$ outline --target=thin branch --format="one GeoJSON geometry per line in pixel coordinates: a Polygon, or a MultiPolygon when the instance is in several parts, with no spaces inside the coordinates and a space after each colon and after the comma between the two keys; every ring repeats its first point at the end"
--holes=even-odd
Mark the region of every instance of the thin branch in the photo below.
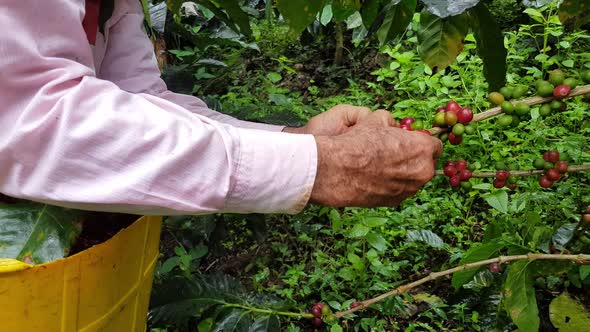
{"type": "Polygon", "coordinates": [[[547,254],[535,254],[531,253],[526,255],[502,256],[477,262],[466,264],[440,272],[434,272],[423,278],[411,283],[400,286],[393,290],[383,294],[377,297],[360,302],[360,305],[354,308],[348,310],[337,312],[333,315],[337,319],[347,315],[366,308],[373,304],[390,297],[399,295],[425,283],[464,270],[488,265],[494,263],[498,263],[500,264],[514,261],[525,260],[566,260],[585,265],[590,265],[590,255],[583,254],[573,255],[547,254]]]}
{"type": "MultiPolygon", "coordinates": [[[[528,98],[521,100],[512,100],[512,104],[520,103],[524,103],[531,106],[548,103],[555,99],[554,97],[545,97],[536,96],[528,98]]],[[[504,113],[500,107],[495,107],[481,113],[475,114],[472,122],[478,122],[504,113]]],[[[590,85],[584,85],[572,90],[568,98],[589,94],[590,94],[590,85]]],[[[448,131],[448,128],[435,127],[428,130],[433,135],[437,135],[444,132],[448,131]]]]}
{"type": "MultiPolygon", "coordinates": [[[[515,171],[509,171],[511,175],[519,177],[524,176],[540,175],[546,172],[545,170],[519,170],[515,171]]],[[[567,173],[586,172],[590,171],[590,164],[585,164],[583,165],[573,166],[569,166],[567,173]]],[[[496,172],[481,172],[479,173],[473,173],[472,176],[474,178],[496,178],[496,172]]],[[[439,170],[435,172],[435,176],[441,176],[445,175],[443,170],[439,170]]]]}

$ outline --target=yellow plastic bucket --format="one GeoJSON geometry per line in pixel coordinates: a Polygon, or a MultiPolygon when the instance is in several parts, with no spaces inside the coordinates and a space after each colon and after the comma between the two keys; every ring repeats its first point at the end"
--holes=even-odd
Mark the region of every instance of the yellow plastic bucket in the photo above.
{"type": "Polygon", "coordinates": [[[162,217],[143,217],[107,241],[67,258],[41,265],[31,266],[14,260],[0,259],[0,332],[34,332],[111,331],[116,332],[145,331],[150,292],[152,285],[154,268],[158,258],[160,232],[162,217]]]}

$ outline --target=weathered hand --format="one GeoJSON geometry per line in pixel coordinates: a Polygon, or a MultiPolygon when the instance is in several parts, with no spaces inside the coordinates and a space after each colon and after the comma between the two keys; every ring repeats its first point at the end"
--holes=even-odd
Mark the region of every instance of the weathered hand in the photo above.
{"type": "Polygon", "coordinates": [[[392,126],[394,122],[389,113],[384,111],[375,111],[340,136],[316,136],[318,151],[318,167],[315,184],[311,196],[311,202],[332,207],[357,206],[361,207],[394,206],[399,205],[403,200],[415,194],[434,174],[434,161],[440,157],[443,145],[441,141],[423,133],[406,131],[392,126]]]}
{"type": "Polygon", "coordinates": [[[372,114],[369,108],[349,105],[338,105],[312,118],[304,127],[296,128],[285,128],[283,132],[310,134],[317,136],[336,136],[344,133],[367,117],[372,114]]]}

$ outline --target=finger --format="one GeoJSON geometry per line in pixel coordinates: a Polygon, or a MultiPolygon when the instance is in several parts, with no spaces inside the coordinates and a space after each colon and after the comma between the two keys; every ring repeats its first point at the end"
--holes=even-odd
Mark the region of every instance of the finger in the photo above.
{"type": "Polygon", "coordinates": [[[388,126],[395,126],[395,121],[391,113],[385,110],[380,109],[372,113],[372,117],[374,121],[378,122],[383,125],[388,126]]]}
{"type": "Polygon", "coordinates": [[[372,114],[371,110],[367,107],[357,106],[351,106],[347,105],[345,109],[345,123],[348,127],[352,126],[356,124],[361,120],[371,115],[372,114]]]}
{"type": "Polygon", "coordinates": [[[434,137],[430,137],[434,144],[433,158],[434,160],[438,160],[442,154],[444,145],[440,139],[434,137]]]}

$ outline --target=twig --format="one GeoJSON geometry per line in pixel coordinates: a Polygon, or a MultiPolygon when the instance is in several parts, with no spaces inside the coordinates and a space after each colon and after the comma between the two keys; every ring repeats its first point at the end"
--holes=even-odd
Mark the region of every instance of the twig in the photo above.
{"type": "MultiPolygon", "coordinates": [[[[531,106],[548,103],[556,98],[552,97],[545,97],[536,96],[520,100],[512,100],[513,104],[519,103],[523,103],[531,106]]],[[[504,113],[501,107],[495,107],[481,113],[475,114],[472,122],[478,122],[498,115],[504,113]]],[[[590,85],[584,85],[572,90],[568,98],[589,94],[590,94],[590,85]]],[[[437,135],[444,132],[448,131],[448,128],[434,127],[428,130],[432,135],[437,135]]]]}
{"type": "MultiPolygon", "coordinates": [[[[526,176],[537,175],[542,174],[546,172],[545,170],[519,170],[515,171],[509,171],[511,175],[519,177],[522,176],[526,176]]],[[[583,165],[573,166],[569,166],[567,173],[584,172],[590,171],[590,164],[585,164],[583,165]]],[[[496,172],[481,172],[479,173],[473,173],[472,176],[474,178],[492,178],[496,177],[496,172]]],[[[443,171],[439,170],[435,172],[435,176],[441,176],[445,175],[443,171]]]]}
{"type": "Polygon", "coordinates": [[[344,316],[366,308],[373,304],[393,296],[399,295],[425,283],[464,270],[483,266],[498,262],[500,264],[513,261],[526,260],[567,260],[586,265],[590,265],[590,255],[581,254],[575,255],[545,254],[535,254],[531,253],[526,255],[502,256],[477,262],[467,264],[443,271],[431,273],[427,276],[414,282],[400,286],[393,290],[383,294],[377,297],[360,302],[359,306],[344,311],[336,312],[333,316],[338,319],[344,316]]]}

